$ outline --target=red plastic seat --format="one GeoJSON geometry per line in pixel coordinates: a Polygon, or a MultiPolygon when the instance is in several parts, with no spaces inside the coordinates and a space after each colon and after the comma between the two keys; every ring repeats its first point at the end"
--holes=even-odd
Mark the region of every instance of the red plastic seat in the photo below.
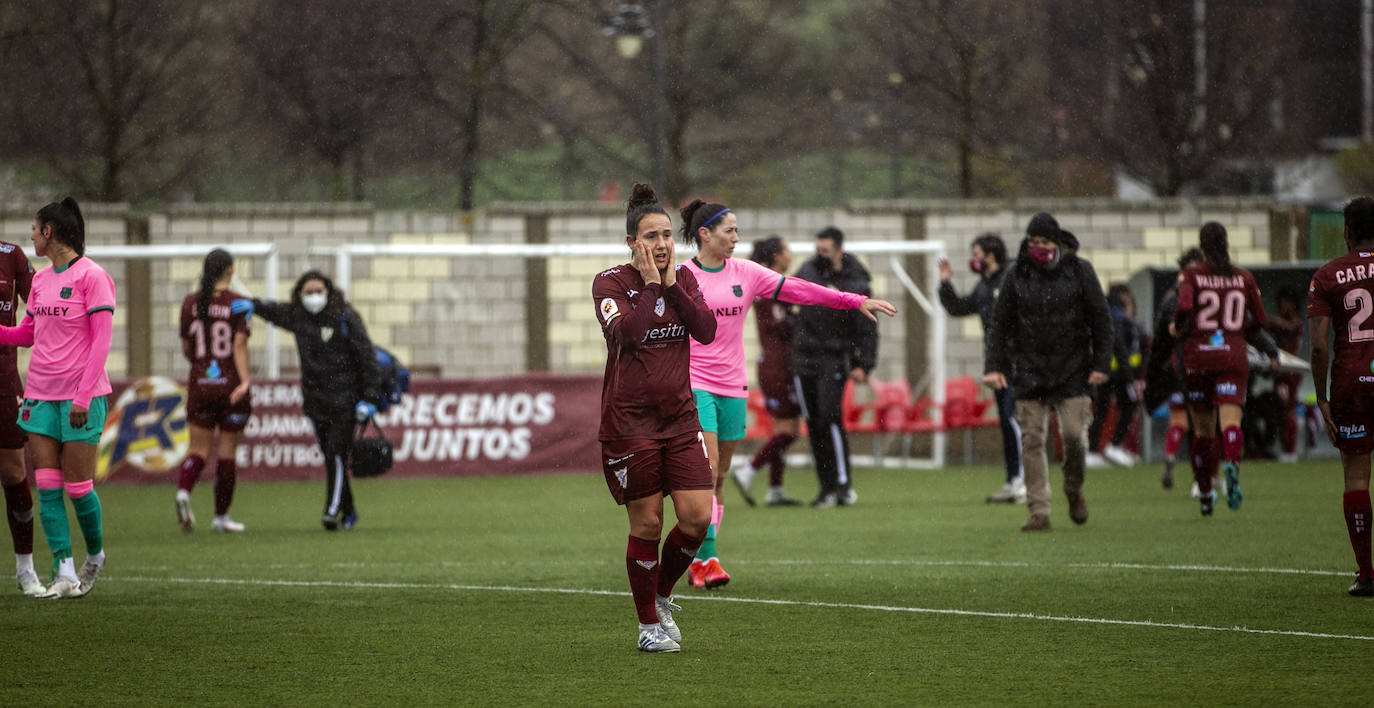
{"type": "Polygon", "coordinates": [[[768,414],[763,393],[760,389],[750,389],[747,399],[746,408],[747,416],[749,420],[746,431],[746,439],[761,441],[771,438],[773,434],[773,427],[772,418],[768,414]]]}

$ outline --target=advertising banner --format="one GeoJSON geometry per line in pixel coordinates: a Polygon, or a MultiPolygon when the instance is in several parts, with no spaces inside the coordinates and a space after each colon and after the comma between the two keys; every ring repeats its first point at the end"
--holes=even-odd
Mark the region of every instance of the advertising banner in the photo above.
{"type": "MultiPolygon", "coordinates": [[[[598,426],[601,376],[531,375],[484,379],[414,379],[402,401],[375,419],[392,445],[395,463],[388,477],[591,472],[599,470],[598,426]]],[[[180,383],[160,376],[132,381],[115,381],[96,477],[101,480],[164,482],[172,478],[187,450],[185,391],[180,383]]],[[[252,415],[237,453],[239,479],[246,481],[320,478],[324,462],[309,420],[303,415],[301,387],[296,380],[255,380],[252,386],[252,415]]],[[[213,478],[213,462],[209,463],[201,477],[213,478]]]]}

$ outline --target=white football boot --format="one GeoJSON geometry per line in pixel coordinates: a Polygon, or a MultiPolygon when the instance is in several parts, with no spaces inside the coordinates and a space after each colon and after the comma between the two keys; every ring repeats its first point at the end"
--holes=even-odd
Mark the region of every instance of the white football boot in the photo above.
{"type": "Polygon", "coordinates": [[[680,611],[681,607],[672,602],[672,597],[665,598],[657,595],[655,601],[659,623],[668,637],[680,645],[682,641],[682,635],[673,617],[673,611],[680,611]]]}
{"type": "Polygon", "coordinates": [[[639,624],[639,630],[638,647],[640,651],[652,653],[673,653],[680,652],[681,646],[666,633],[660,624],[647,625],[639,624]]]}

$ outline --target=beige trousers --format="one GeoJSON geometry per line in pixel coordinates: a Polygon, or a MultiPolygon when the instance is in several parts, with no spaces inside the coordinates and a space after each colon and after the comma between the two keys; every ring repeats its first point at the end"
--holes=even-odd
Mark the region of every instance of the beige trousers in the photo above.
{"type": "Polygon", "coordinates": [[[1049,404],[1039,400],[1016,399],[1014,416],[1021,430],[1022,442],[1022,457],[1029,511],[1031,515],[1049,515],[1051,493],[1047,470],[1048,464],[1046,446],[1049,413],[1052,409],[1058,414],[1059,430],[1064,446],[1064,492],[1070,496],[1081,493],[1084,480],[1085,457],[1087,449],[1087,432],[1092,419],[1091,398],[1086,395],[1063,400],[1056,404],[1049,404]]]}

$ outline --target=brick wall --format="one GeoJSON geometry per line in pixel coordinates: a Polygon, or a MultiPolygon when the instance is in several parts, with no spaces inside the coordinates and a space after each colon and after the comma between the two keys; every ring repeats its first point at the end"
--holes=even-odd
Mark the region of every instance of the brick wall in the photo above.
{"type": "MultiPolygon", "coordinates": [[[[751,240],[775,233],[790,240],[798,264],[811,254],[814,232],[830,224],[843,229],[850,240],[902,240],[906,214],[918,214],[926,237],[943,241],[955,266],[955,286],[962,292],[972,287],[974,276],[963,267],[972,238],[988,230],[1001,233],[1014,253],[1025,224],[1034,212],[1047,209],[1080,238],[1082,255],[1094,263],[1106,286],[1147,265],[1170,265],[1185,245],[1195,243],[1198,225],[1214,219],[1229,227],[1235,260],[1244,265],[1270,262],[1269,203],[1260,200],[1210,199],[1127,203],[1108,200],[968,201],[944,200],[862,202],[844,210],[738,210],[743,241],[736,254],[747,257],[751,240]]],[[[535,212],[549,217],[549,240],[558,243],[622,243],[623,209],[586,204],[500,205],[465,218],[458,213],[377,211],[364,204],[237,204],[171,206],[148,216],[151,243],[217,245],[264,241],[277,243],[281,254],[279,296],[285,300],[298,274],[311,267],[334,273],[334,255],[315,251],[347,243],[522,243],[527,215],[535,212]]],[[[380,257],[354,259],[349,294],[374,339],[414,366],[436,366],[449,376],[484,376],[522,372],[525,366],[525,260],[520,258],[380,257]]],[[[605,351],[589,295],[592,276],[620,259],[558,258],[548,262],[550,365],[554,372],[596,372],[604,366],[605,351]]],[[[175,376],[185,373],[176,330],[180,301],[196,287],[201,257],[158,261],[151,264],[152,294],[152,370],[175,376]]],[[[950,323],[948,375],[981,374],[982,332],[976,317],[950,323]]],[[[126,243],[126,205],[86,205],[89,244],[126,243]]],[[[115,318],[115,348],[108,367],[114,376],[128,373],[128,342],[125,263],[105,262],[122,294],[115,318]]],[[[906,333],[900,318],[882,321],[879,378],[903,376],[906,333]]],[[[0,207],[0,234],[32,251],[29,237],[35,206],[0,207]]],[[[863,257],[875,277],[875,293],[908,309],[916,305],[901,290],[884,257],[863,257]]],[[[261,260],[239,259],[236,271],[249,290],[260,297],[266,290],[261,260]]],[[[279,337],[284,367],[295,367],[294,341],[286,334],[279,337]]],[[[750,358],[758,351],[752,326],[746,328],[750,358]]],[[[254,336],[251,349],[260,362],[264,337],[254,336]]]]}

